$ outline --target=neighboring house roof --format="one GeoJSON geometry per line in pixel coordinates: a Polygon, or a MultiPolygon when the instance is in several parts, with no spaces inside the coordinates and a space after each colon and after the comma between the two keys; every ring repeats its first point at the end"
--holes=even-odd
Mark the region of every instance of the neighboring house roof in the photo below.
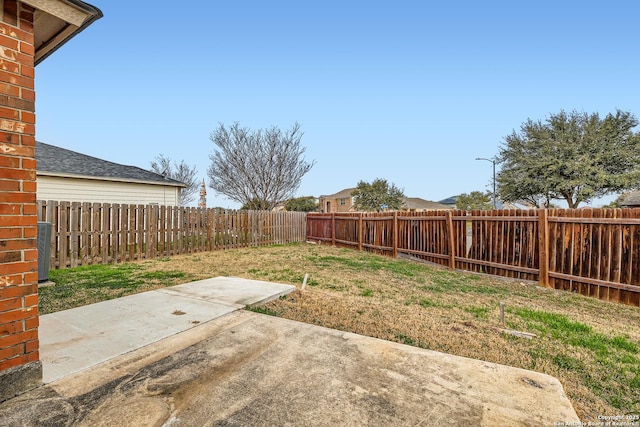
{"type": "MultiPolygon", "coordinates": [[[[450,207],[443,204],[418,198],[409,198],[405,197],[403,200],[403,207],[407,209],[424,209],[429,210],[446,209],[450,209],[450,207]]],[[[330,195],[325,195],[319,197],[329,199],[337,199],[348,198],[352,197],[352,193],[357,189],[355,188],[349,188],[341,191],[337,193],[330,195]]]]}
{"type": "Polygon", "coordinates": [[[36,141],[35,155],[37,163],[36,170],[38,175],[44,175],[98,179],[112,181],[139,182],[144,183],[161,184],[169,186],[186,187],[184,183],[168,178],[156,173],[133,166],[122,165],[75,152],[70,150],[36,141]]]}
{"type": "Polygon", "coordinates": [[[438,203],[446,205],[455,205],[459,196],[457,195],[453,196],[451,196],[445,199],[438,201],[438,203]]]}
{"type": "Polygon", "coordinates": [[[430,210],[451,209],[451,206],[436,202],[426,200],[419,198],[409,198],[405,197],[403,200],[403,207],[406,209],[419,209],[430,210]]]}
{"type": "Polygon", "coordinates": [[[499,200],[496,201],[497,209],[513,209],[522,210],[535,209],[538,208],[530,203],[522,201],[510,202],[503,202],[499,200]]]}
{"type": "Polygon", "coordinates": [[[89,4],[79,0],[22,0],[26,3],[35,8],[34,17],[34,46],[35,50],[34,59],[35,65],[37,65],[76,35],[103,16],[101,10],[89,4]]]}
{"type": "Polygon", "coordinates": [[[323,195],[319,197],[324,198],[329,198],[334,199],[347,198],[351,197],[352,192],[356,190],[356,188],[349,188],[341,191],[337,193],[330,195],[323,195]]]}
{"type": "Polygon", "coordinates": [[[640,205],[640,190],[635,190],[630,192],[624,197],[620,203],[620,206],[625,207],[639,207],[640,205]]]}
{"type": "MultiPolygon", "coordinates": [[[[504,202],[498,199],[496,202],[496,209],[502,210],[503,209],[520,209],[518,210],[534,209],[537,207],[529,203],[521,201],[513,202],[510,203],[504,202]]],[[[460,197],[457,195],[442,200],[437,203],[446,205],[449,207],[453,206],[454,207],[456,206],[457,200],[460,197]]],[[[488,203],[492,203],[492,199],[491,201],[488,203]]]]}

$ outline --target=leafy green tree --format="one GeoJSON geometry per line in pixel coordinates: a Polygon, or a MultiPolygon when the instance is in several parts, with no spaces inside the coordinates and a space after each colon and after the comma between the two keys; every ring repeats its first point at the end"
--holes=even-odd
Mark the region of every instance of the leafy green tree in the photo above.
{"type": "Polygon", "coordinates": [[[298,123],[294,124],[290,130],[283,131],[275,126],[265,130],[252,131],[240,126],[237,122],[227,129],[222,123],[217,130],[211,133],[210,138],[217,150],[210,156],[211,163],[208,170],[209,186],[216,192],[244,205],[251,205],[254,209],[269,210],[292,197],[299,186],[303,176],[311,169],[315,162],[306,162],[303,156],[305,149],[301,145],[302,132],[298,123]]]}
{"type": "Polygon", "coordinates": [[[493,210],[492,197],[490,192],[483,193],[479,191],[473,191],[468,194],[466,193],[459,195],[456,201],[456,208],[459,209],[468,211],[475,210],[493,210]]]}
{"type": "Polygon", "coordinates": [[[371,184],[361,180],[352,194],[354,198],[354,206],[356,210],[369,211],[398,210],[402,208],[404,195],[403,190],[399,189],[392,183],[390,186],[387,181],[383,179],[377,178],[371,184]]]}
{"type": "Polygon", "coordinates": [[[520,133],[514,131],[506,137],[499,154],[501,169],[497,176],[498,192],[503,201],[527,201],[538,206],[550,206],[552,200],[565,200],[569,208],[576,208],[582,203],[612,193],[635,187],[640,184],[640,134],[632,132],[638,121],[631,113],[618,110],[615,114],[609,114],[603,119],[596,113],[563,112],[552,115],[544,121],[535,122],[529,119],[521,125],[520,133]]]}
{"type": "Polygon", "coordinates": [[[284,206],[285,210],[290,211],[313,212],[319,210],[319,205],[316,198],[312,196],[308,196],[304,197],[300,197],[291,199],[286,202],[284,206]]]}

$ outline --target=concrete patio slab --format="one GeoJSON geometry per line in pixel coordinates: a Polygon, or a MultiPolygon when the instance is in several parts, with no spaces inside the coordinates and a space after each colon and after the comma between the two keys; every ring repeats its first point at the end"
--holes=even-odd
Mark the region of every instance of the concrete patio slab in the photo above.
{"type": "Polygon", "coordinates": [[[459,426],[518,426],[565,425],[579,421],[558,380],[544,374],[446,354],[246,311],[235,311],[211,321],[71,375],[0,405],[0,417],[6,426],[62,425],[87,426],[203,426],[418,426],[452,425],[459,426]]]}
{"type": "Polygon", "coordinates": [[[138,294],[41,316],[39,330],[40,356],[43,367],[43,382],[47,383],[95,365],[211,320],[251,304],[272,299],[295,290],[295,286],[237,278],[218,277],[187,284],[138,294]]]}
{"type": "Polygon", "coordinates": [[[185,296],[232,305],[244,308],[262,304],[278,298],[291,292],[296,289],[295,286],[256,280],[250,280],[234,277],[217,277],[157,290],[168,294],[185,296]]]}

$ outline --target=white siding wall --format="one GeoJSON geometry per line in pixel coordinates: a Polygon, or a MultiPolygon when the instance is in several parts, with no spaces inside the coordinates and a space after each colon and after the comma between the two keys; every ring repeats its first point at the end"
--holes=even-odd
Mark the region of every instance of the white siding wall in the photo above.
{"type": "Polygon", "coordinates": [[[43,176],[37,175],[37,200],[44,200],[112,203],[125,204],[149,204],[156,203],[160,205],[168,205],[172,206],[179,205],[179,187],[141,183],[130,183],[74,178],[43,176]]]}

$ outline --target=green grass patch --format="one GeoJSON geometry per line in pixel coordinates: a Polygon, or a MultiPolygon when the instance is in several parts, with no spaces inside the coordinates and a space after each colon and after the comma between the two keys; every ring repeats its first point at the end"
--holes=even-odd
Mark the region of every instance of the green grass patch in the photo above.
{"type": "Polygon", "coordinates": [[[595,332],[591,326],[571,320],[565,315],[523,308],[515,309],[515,314],[526,320],[528,326],[554,338],[562,340],[571,345],[591,350],[599,354],[606,354],[613,350],[620,350],[634,354],[638,353],[639,345],[622,336],[609,337],[603,334],[595,332]]]}
{"type": "Polygon", "coordinates": [[[419,301],[419,305],[426,308],[433,307],[439,307],[440,305],[439,303],[432,300],[430,299],[424,298],[419,301]]]}
{"type": "Polygon", "coordinates": [[[454,272],[438,270],[433,270],[428,277],[428,283],[422,286],[421,289],[426,291],[438,293],[450,293],[455,292],[488,295],[508,295],[510,291],[502,287],[484,285],[479,276],[473,275],[464,275],[454,272]]]}
{"type": "Polygon", "coordinates": [[[187,277],[187,273],[180,271],[152,271],[143,273],[139,276],[143,279],[150,279],[163,280],[168,279],[183,278],[187,277]]]}
{"type": "Polygon", "coordinates": [[[552,361],[560,368],[568,370],[584,370],[584,363],[576,358],[564,354],[560,354],[552,357],[552,361]]]}
{"type": "Polygon", "coordinates": [[[374,293],[373,290],[369,289],[366,289],[362,291],[361,296],[365,297],[369,297],[373,296],[374,293]]]}
{"type": "Polygon", "coordinates": [[[323,256],[313,255],[308,257],[308,261],[323,267],[339,267],[354,270],[371,272],[384,271],[398,276],[407,277],[413,277],[417,274],[423,271],[424,267],[418,264],[401,260],[395,260],[390,258],[378,257],[372,257],[367,254],[363,255],[357,252],[358,256],[354,257],[352,253],[350,256],[323,256]]]}
{"type": "MultiPolygon", "coordinates": [[[[302,284],[304,280],[304,273],[302,273],[298,270],[294,270],[289,268],[261,270],[252,268],[247,271],[253,275],[268,281],[297,284],[302,284]]],[[[307,286],[318,286],[319,282],[313,277],[309,277],[307,281],[307,286]]]]}
{"type": "Polygon", "coordinates": [[[482,319],[486,319],[488,318],[489,308],[487,307],[465,307],[464,310],[472,314],[477,318],[482,319]]]}
{"type": "MultiPolygon", "coordinates": [[[[535,346],[527,350],[527,354],[531,357],[531,365],[526,368],[533,370],[537,370],[539,364],[551,358],[546,349],[538,346],[535,346]]],[[[507,338],[515,343],[519,341],[519,338],[509,335],[508,334],[507,338]]]]}
{"type": "Polygon", "coordinates": [[[113,289],[124,288],[135,288],[141,284],[141,279],[134,274],[134,272],[143,270],[139,264],[132,264],[104,265],[99,265],[83,266],[62,270],[54,270],[50,271],[49,276],[50,280],[56,283],[56,286],[71,286],[89,288],[99,288],[104,287],[113,289]]]}
{"type": "Polygon", "coordinates": [[[277,316],[280,314],[274,310],[269,308],[270,307],[259,306],[255,306],[257,307],[248,308],[248,310],[253,312],[267,315],[272,316],[277,316]]]}
{"type": "Polygon", "coordinates": [[[416,346],[416,341],[412,338],[408,336],[401,334],[396,334],[395,339],[399,342],[407,345],[416,346]]]}
{"type": "Polygon", "coordinates": [[[555,347],[567,350],[574,349],[587,359],[592,360],[598,369],[588,366],[582,361],[565,353],[552,355],[551,360],[558,368],[574,372],[582,378],[583,384],[613,407],[618,409],[633,407],[634,403],[632,396],[637,396],[640,390],[640,360],[638,356],[639,345],[626,337],[620,335],[610,336],[596,331],[589,325],[569,319],[566,315],[525,308],[519,308],[512,311],[526,322],[527,327],[538,331],[542,336],[555,342],[555,347]],[[615,391],[605,384],[617,384],[615,391]]]}
{"type": "Polygon", "coordinates": [[[179,270],[163,271],[146,270],[144,264],[134,263],[127,263],[123,264],[104,264],[84,266],[61,270],[51,270],[48,277],[55,285],[39,288],[39,310],[43,314],[129,295],[151,289],[169,286],[188,281],[194,276],[179,270]]]}
{"type": "Polygon", "coordinates": [[[437,299],[427,298],[420,298],[418,302],[419,305],[425,308],[441,308],[450,309],[454,307],[454,305],[448,304],[441,301],[437,299]]]}
{"type": "Polygon", "coordinates": [[[559,314],[543,311],[533,310],[526,308],[517,308],[515,313],[541,332],[550,332],[556,336],[560,334],[564,335],[571,334],[580,334],[589,333],[593,330],[591,327],[582,323],[569,320],[566,315],[559,314]]]}
{"type": "Polygon", "coordinates": [[[508,309],[507,312],[513,312],[518,316],[525,321],[525,328],[528,330],[534,330],[538,333],[556,340],[562,341],[566,345],[571,344],[576,346],[594,349],[595,337],[591,336],[592,328],[588,325],[570,320],[566,315],[543,311],[524,308],[518,308],[514,310],[508,309]]]}

